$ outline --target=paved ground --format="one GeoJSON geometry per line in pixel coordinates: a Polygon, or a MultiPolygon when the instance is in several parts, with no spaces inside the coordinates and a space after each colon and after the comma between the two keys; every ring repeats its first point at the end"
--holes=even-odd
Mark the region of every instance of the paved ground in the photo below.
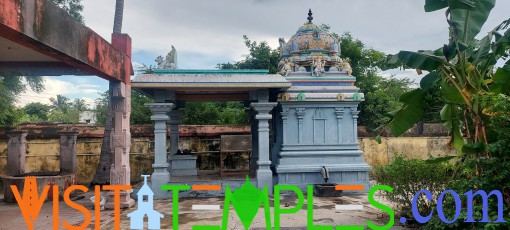
{"type": "MultiPolygon", "coordinates": [[[[334,198],[314,198],[314,223],[317,225],[365,225],[368,220],[376,223],[383,226],[387,221],[387,217],[380,210],[376,209],[369,205],[366,196],[356,195],[334,198]],[[363,211],[349,211],[335,212],[335,204],[363,204],[363,211]]],[[[199,225],[221,225],[222,211],[192,211],[192,205],[219,205],[223,211],[223,198],[182,198],[179,203],[179,229],[192,229],[192,226],[199,225]]],[[[25,222],[17,204],[7,204],[0,201],[0,230],[14,229],[17,230],[27,229],[25,222]]],[[[282,229],[306,229],[307,214],[305,201],[303,208],[298,213],[286,215],[282,215],[281,224],[282,229]]],[[[171,200],[154,201],[154,209],[165,215],[161,223],[162,229],[172,229],[171,200]]],[[[52,203],[47,201],[44,205],[36,221],[35,229],[52,229],[52,203]]],[[[83,214],[69,207],[60,201],[60,219],[75,225],[83,224],[83,214]]],[[[101,211],[101,229],[113,229],[113,211],[109,210],[101,211]]],[[[251,229],[265,229],[265,222],[262,207],[251,225],[251,229]]],[[[231,207],[228,229],[244,229],[240,221],[234,213],[235,213],[231,207]]],[[[128,210],[121,211],[121,229],[129,229],[129,221],[127,214],[137,209],[136,206],[128,210]]],[[[282,205],[286,205],[290,208],[294,206],[297,200],[295,196],[289,195],[285,195],[282,201],[282,205]]],[[[76,202],[88,208],[92,212],[93,207],[88,198],[93,194],[85,194],[85,198],[76,202]]],[[[93,229],[95,219],[93,219],[89,226],[93,229]]],[[[274,219],[273,212],[273,208],[271,208],[271,219],[274,219]]],[[[396,226],[392,229],[403,229],[400,227],[396,226]]]]}

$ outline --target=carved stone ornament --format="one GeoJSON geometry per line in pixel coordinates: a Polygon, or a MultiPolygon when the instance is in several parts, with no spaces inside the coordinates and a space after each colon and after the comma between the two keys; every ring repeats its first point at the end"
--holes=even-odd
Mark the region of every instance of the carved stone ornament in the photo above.
{"type": "Polygon", "coordinates": [[[160,69],[177,69],[177,55],[175,47],[172,44],[172,48],[171,51],[167,53],[166,58],[163,58],[163,56],[158,56],[155,60],[157,64],[157,68],[160,69]]]}
{"type": "Polygon", "coordinates": [[[114,148],[117,147],[125,147],[125,135],[123,134],[119,135],[112,135],[112,144],[114,148]]]}

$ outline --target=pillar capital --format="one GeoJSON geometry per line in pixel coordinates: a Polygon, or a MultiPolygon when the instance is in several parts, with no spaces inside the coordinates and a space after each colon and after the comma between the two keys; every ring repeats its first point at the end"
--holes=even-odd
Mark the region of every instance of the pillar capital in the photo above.
{"type": "Polygon", "coordinates": [[[355,109],[351,110],[351,112],[353,116],[354,119],[357,119],[360,112],[361,111],[356,110],[358,109],[355,109]]]}
{"type": "Polygon", "coordinates": [[[153,113],[152,117],[151,115],[151,120],[156,121],[165,121],[170,119],[168,115],[166,114],[169,112],[174,108],[174,104],[172,103],[144,103],[145,107],[149,108],[153,113]]]}
{"type": "Polygon", "coordinates": [[[26,138],[26,137],[28,133],[27,131],[10,131],[5,134],[11,139],[12,138],[26,138]]]}
{"type": "Polygon", "coordinates": [[[155,114],[164,114],[171,111],[175,106],[173,103],[145,103],[144,106],[148,108],[155,114]]]}
{"type": "Polygon", "coordinates": [[[253,108],[258,114],[254,117],[257,119],[267,119],[267,120],[271,119],[271,116],[263,116],[265,115],[269,115],[269,112],[278,104],[275,102],[257,102],[255,103],[251,103],[251,108],[253,108]]]}

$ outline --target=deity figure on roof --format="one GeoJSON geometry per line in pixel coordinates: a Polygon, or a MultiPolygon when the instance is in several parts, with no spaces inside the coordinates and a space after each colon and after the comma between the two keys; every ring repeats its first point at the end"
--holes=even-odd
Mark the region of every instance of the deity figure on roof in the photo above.
{"type": "Polygon", "coordinates": [[[177,69],[177,55],[175,47],[172,44],[172,48],[171,51],[167,53],[166,58],[161,57],[163,56],[158,56],[155,61],[156,61],[158,70],[159,69],[177,69]]]}
{"type": "Polygon", "coordinates": [[[281,75],[286,77],[287,76],[291,73],[293,64],[287,59],[284,59],[283,63],[281,63],[280,71],[279,72],[281,75]]]}
{"type": "Polygon", "coordinates": [[[320,57],[316,58],[318,59],[313,60],[313,62],[314,72],[315,76],[322,76],[325,72],[325,68],[326,60],[324,60],[320,57]]]}

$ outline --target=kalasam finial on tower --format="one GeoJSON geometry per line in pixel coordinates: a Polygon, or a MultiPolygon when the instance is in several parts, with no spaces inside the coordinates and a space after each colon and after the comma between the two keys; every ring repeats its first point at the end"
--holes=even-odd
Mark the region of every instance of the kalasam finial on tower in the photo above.
{"type": "Polygon", "coordinates": [[[307,20],[310,22],[308,23],[312,23],[313,17],[312,16],[313,14],[310,8],[309,10],[307,20]]]}

